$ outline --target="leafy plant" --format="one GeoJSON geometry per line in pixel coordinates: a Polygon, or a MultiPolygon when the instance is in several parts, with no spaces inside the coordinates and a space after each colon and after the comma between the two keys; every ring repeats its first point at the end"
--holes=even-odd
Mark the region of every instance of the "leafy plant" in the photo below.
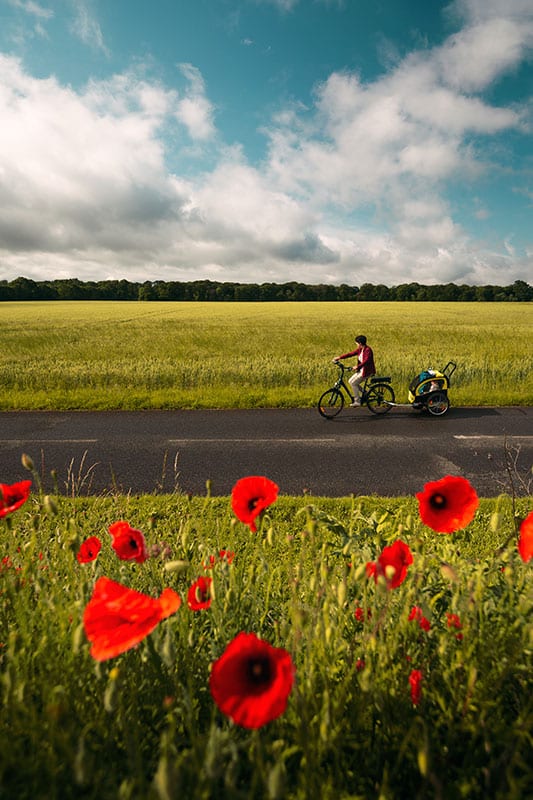
{"type": "MultiPolygon", "coordinates": [[[[415,499],[278,497],[253,484],[264,500],[260,513],[241,522],[242,505],[229,499],[178,495],[93,497],[42,496],[34,473],[35,491],[23,504],[3,515],[3,551],[0,572],[0,669],[2,700],[0,723],[0,784],[6,797],[29,798],[260,798],[523,798],[532,786],[532,614],[531,567],[517,550],[518,528],[531,509],[532,497],[480,499],[475,516],[465,529],[439,535],[421,522],[415,499]],[[259,652],[253,641],[250,659],[237,647],[248,674],[239,685],[244,703],[256,691],[277,699],[269,669],[294,667],[294,680],[283,682],[284,701],[272,715],[263,704],[259,728],[249,728],[231,720],[226,708],[229,673],[219,669],[215,695],[210,689],[211,673],[243,631],[269,644],[259,652]],[[119,604],[122,623],[141,601],[144,617],[135,616],[136,643],[116,656],[100,651],[98,660],[91,655],[86,612],[102,580],[121,585],[129,604],[119,604]],[[123,547],[112,548],[119,519],[142,538],[149,558],[137,560],[123,547]],[[401,581],[394,580],[395,560],[383,556],[399,539],[409,551],[401,581]],[[188,603],[186,597],[203,575],[201,602],[188,603]],[[79,561],[80,548],[94,536],[102,545],[85,547],[79,561]]],[[[98,625],[108,618],[107,636],[116,635],[102,605],[98,625]]]]}

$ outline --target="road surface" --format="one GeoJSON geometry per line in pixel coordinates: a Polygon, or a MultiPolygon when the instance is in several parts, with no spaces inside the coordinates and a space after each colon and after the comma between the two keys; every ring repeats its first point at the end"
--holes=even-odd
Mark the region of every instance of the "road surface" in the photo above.
{"type": "Polygon", "coordinates": [[[0,483],[11,483],[29,476],[21,465],[21,454],[29,453],[43,478],[45,490],[53,490],[51,471],[56,470],[60,493],[92,494],[108,491],[142,493],[182,491],[197,495],[206,493],[206,482],[210,480],[212,495],[228,495],[237,479],[250,474],[264,474],[278,483],[282,494],[299,495],[303,493],[333,497],[354,494],[391,496],[408,495],[420,490],[427,481],[457,473],[469,479],[481,496],[495,496],[510,489],[506,461],[513,460],[512,474],[520,494],[526,493],[522,481],[531,482],[533,458],[533,409],[529,407],[493,408],[451,408],[443,418],[434,418],[407,408],[396,408],[384,416],[373,416],[366,408],[346,409],[333,421],[322,420],[315,409],[280,409],[108,412],[0,412],[0,483]]]}

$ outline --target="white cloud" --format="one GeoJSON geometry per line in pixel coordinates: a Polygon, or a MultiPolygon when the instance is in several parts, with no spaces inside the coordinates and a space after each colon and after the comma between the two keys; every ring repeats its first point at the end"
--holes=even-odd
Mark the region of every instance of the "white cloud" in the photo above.
{"type": "Polygon", "coordinates": [[[161,111],[169,102],[164,92],[124,78],[114,80],[107,84],[92,84],[83,96],[59,85],[55,79],[36,80],[25,74],[17,61],[0,56],[0,205],[0,243],[7,250],[89,252],[97,246],[126,249],[139,242],[143,231],[150,243],[150,227],[171,215],[182,200],[165,170],[163,146],[155,135],[161,119],[161,111]]]}
{"type": "MultiPolygon", "coordinates": [[[[200,278],[251,281],[300,279],[309,282],[387,283],[464,281],[471,283],[501,283],[503,273],[530,280],[531,256],[502,241],[500,252],[470,239],[456,218],[447,194],[448,181],[472,181],[491,165],[478,149],[483,141],[508,130],[525,129],[524,109],[490,105],[479,92],[488,82],[517,66],[529,48],[529,6],[519,21],[520,3],[509,0],[510,13],[504,17],[486,13],[495,0],[464,0],[454,6],[467,25],[439,47],[408,56],[375,81],[365,83],[355,73],[333,72],[316,90],[311,107],[295,106],[282,108],[267,130],[269,147],[262,165],[252,166],[238,147],[225,148],[215,125],[215,111],[201,72],[193,64],[178,64],[186,83],[183,91],[172,90],[133,71],[90,83],[78,92],[54,79],[35,79],[13,58],[0,55],[0,258],[4,276],[101,278],[116,277],[186,280],[200,278]],[[200,156],[208,148],[214,165],[191,178],[170,172],[169,165],[200,156]],[[467,55],[471,47],[480,49],[479,64],[470,52],[470,71],[467,55]]],[[[80,31],[100,49],[106,48],[98,26],[81,12],[89,7],[78,0],[80,31]]],[[[479,203],[471,212],[481,220],[491,212],[479,203]]]]}
{"type": "Polygon", "coordinates": [[[264,2],[272,4],[276,6],[283,11],[289,11],[296,6],[299,0],[257,0],[260,2],[264,2]]]}
{"type": "MultiPolygon", "coordinates": [[[[286,12],[292,10],[301,0],[255,0],[258,2],[268,3],[277,6],[281,11],[286,12]]],[[[345,4],[345,0],[314,0],[320,2],[327,6],[336,6],[342,8],[345,4]]]]}
{"type": "Polygon", "coordinates": [[[46,27],[46,23],[54,17],[54,11],[32,0],[7,0],[8,4],[20,13],[14,17],[14,21],[7,27],[8,35],[8,39],[17,47],[24,47],[37,36],[40,39],[47,39],[48,35],[46,27]]]}
{"type": "Polygon", "coordinates": [[[213,137],[215,130],[213,119],[214,110],[205,93],[205,83],[199,70],[191,64],[183,63],[178,66],[189,83],[185,96],[178,101],[175,114],[178,120],[185,125],[192,139],[196,139],[204,141],[213,137]]]}
{"type": "Polygon", "coordinates": [[[99,23],[90,5],[90,0],[71,0],[74,12],[74,18],[71,27],[73,32],[83,43],[100,51],[105,55],[109,55],[108,47],[105,44],[103,34],[99,23]]]}
{"type": "Polygon", "coordinates": [[[49,19],[54,16],[54,12],[51,10],[32,0],[6,0],[12,7],[17,8],[40,19],[49,19]]]}
{"type": "Polygon", "coordinates": [[[488,19],[461,31],[446,42],[437,54],[438,63],[442,71],[443,79],[449,86],[464,91],[478,91],[487,87],[495,78],[518,64],[533,43],[533,18],[522,20],[516,20],[505,18],[488,19]]]}
{"type": "Polygon", "coordinates": [[[529,21],[533,18],[533,8],[530,0],[455,0],[451,3],[450,8],[454,13],[463,18],[470,24],[476,24],[484,21],[488,19],[499,18],[506,18],[516,20],[522,23],[529,21]]]}

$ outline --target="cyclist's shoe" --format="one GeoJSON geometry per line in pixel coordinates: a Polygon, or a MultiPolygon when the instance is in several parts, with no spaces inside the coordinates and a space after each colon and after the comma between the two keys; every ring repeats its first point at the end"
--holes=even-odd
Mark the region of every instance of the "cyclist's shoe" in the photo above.
{"type": "Polygon", "coordinates": [[[360,407],[361,405],[360,401],[355,401],[351,403],[349,407],[360,407]]]}

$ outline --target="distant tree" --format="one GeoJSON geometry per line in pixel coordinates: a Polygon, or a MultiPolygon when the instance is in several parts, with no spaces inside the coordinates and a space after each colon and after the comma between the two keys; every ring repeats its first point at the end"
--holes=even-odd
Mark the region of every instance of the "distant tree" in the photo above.
{"type": "Polygon", "coordinates": [[[356,294],[356,299],[359,301],[373,301],[377,299],[376,292],[376,288],[373,284],[367,283],[363,283],[359,289],[356,294]]]}
{"type": "Polygon", "coordinates": [[[478,301],[489,302],[494,300],[495,290],[496,287],[489,285],[484,285],[476,288],[476,298],[478,301]]]}
{"type": "Polygon", "coordinates": [[[5,279],[0,282],[0,301],[6,301],[14,299],[14,293],[12,287],[5,279]]]}
{"type": "Polygon", "coordinates": [[[15,299],[20,300],[36,300],[40,299],[39,288],[38,284],[33,280],[23,277],[17,277],[10,285],[15,299]]]}
{"type": "Polygon", "coordinates": [[[415,282],[414,283],[404,284],[398,285],[395,289],[395,299],[402,301],[412,301],[416,300],[420,289],[420,285],[415,282]]]}
{"type": "Polygon", "coordinates": [[[157,280],[140,283],[130,282],[125,279],[83,282],[78,279],[65,279],[37,282],[25,277],[18,277],[12,281],[0,280],[0,301],[19,300],[77,300],[206,301],[210,302],[257,301],[263,302],[280,301],[286,302],[315,301],[466,301],[492,302],[496,301],[533,302],[533,287],[520,279],[508,286],[473,286],[453,283],[430,285],[422,285],[416,282],[389,287],[383,284],[364,283],[360,286],[321,284],[309,284],[293,281],[280,284],[272,283],[239,283],[204,280],[182,282],[157,280]]]}
{"type": "Polygon", "coordinates": [[[516,280],[509,288],[509,299],[517,301],[533,301],[533,287],[529,285],[524,281],[520,280],[516,280]]]}

